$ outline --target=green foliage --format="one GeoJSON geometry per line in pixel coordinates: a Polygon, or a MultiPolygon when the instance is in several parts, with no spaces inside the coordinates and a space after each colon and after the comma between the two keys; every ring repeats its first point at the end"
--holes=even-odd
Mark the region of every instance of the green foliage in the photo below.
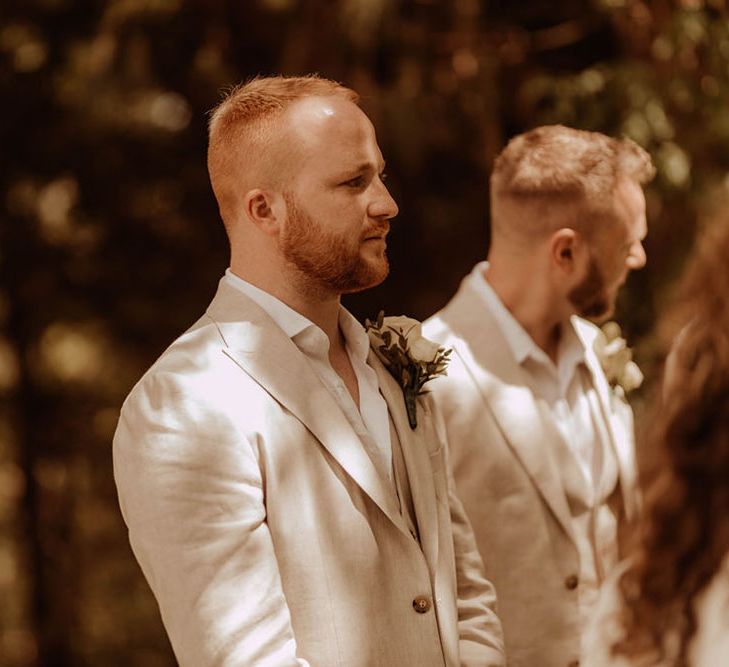
{"type": "Polygon", "coordinates": [[[426,383],[440,375],[445,374],[452,350],[443,348],[436,343],[423,338],[419,322],[403,316],[384,318],[384,311],[380,311],[375,323],[365,319],[365,328],[369,336],[372,349],[398,383],[403,393],[410,426],[414,429],[417,427],[417,415],[416,400],[418,396],[427,393],[423,388],[426,383]]]}
{"type": "Polygon", "coordinates": [[[356,315],[383,308],[424,318],[445,302],[472,264],[485,256],[488,243],[487,177],[492,160],[509,136],[539,124],[555,122],[632,137],[652,152],[660,172],[649,190],[649,265],[626,286],[618,317],[649,377],[659,356],[652,330],[671,283],[687,254],[705,205],[729,184],[729,24],[718,1],[649,3],[632,0],[496,3],[428,1],[312,0],[5,0],[0,28],[0,141],[5,157],[0,175],[0,563],[0,654],[8,667],[39,665],[174,665],[154,602],[130,552],[116,502],[110,459],[110,441],[122,399],[147,366],[202,311],[227,263],[226,241],[205,172],[206,111],[216,103],[221,88],[259,73],[318,71],[358,89],[375,124],[401,212],[390,238],[391,277],[381,287],[348,300],[356,315]]]}

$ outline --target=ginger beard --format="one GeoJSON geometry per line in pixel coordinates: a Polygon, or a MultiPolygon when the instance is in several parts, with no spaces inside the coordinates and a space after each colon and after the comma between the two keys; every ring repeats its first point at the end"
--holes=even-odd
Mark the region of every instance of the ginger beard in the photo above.
{"type": "Polygon", "coordinates": [[[586,277],[569,292],[568,297],[578,315],[584,318],[595,320],[608,317],[614,310],[615,294],[611,297],[607,289],[605,278],[594,255],[591,253],[586,277]]]}
{"type": "Polygon", "coordinates": [[[353,293],[378,285],[385,279],[389,272],[389,265],[384,244],[373,260],[363,257],[361,249],[365,239],[375,236],[384,237],[389,230],[389,221],[377,220],[363,230],[355,240],[349,235],[326,230],[299,206],[291,193],[283,193],[287,208],[288,221],[281,234],[279,242],[284,258],[302,280],[302,287],[308,292],[319,295],[353,293]]]}

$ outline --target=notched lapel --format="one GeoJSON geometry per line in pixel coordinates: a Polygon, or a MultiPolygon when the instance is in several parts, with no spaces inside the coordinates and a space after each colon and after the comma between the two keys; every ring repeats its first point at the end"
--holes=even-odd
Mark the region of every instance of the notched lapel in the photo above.
{"type": "Polygon", "coordinates": [[[447,308],[443,318],[458,339],[452,346],[474,380],[506,441],[522,464],[546,503],[568,535],[575,540],[569,509],[560,474],[553,457],[554,441],[562,437],[554,424],[541,413],[524,372],[514,359],[512,353],[497,324],[478,296],[468,284],[464,284],[457,295],[447,308]]]}
{"type": "MultiPolygon", "coordinates": [[[[627,519],[632,520],[636,518],[639,510],[637,497],[634,491],[637,485],[634,449],[634,437],[632,431],[632,423],[626,423],[627,419],[624,415],[620,415],[616,403],[619,399],[613,396],[613,391],[608,382],[592,346],[592,341],[585,336],[581,325],[577,329],[586,347],[586,363],[590,372],[599,400],[600,408],[609,433],[610,444],[618,462],[621,490],[627,519]]],[[[629,413],[630,409],[626,403],[625,411],[629,413]]]]}
{"type": "Polygon", "coordinates": [[[421,547],[432,572],[436,567],[438,555],[438,514],[434,479],[429,456],[438,450],[440,443],[434,442],[437,437],[432,424],[432,417],[422,401],[418,400],[417,405],[418,424],[415,430],[410,427],[401,388],[376,355],[371,350],[367,361],[376,371],[381,392],[386,402],[399,439],[408,476],[420,539],[421,547]]]}
{"type": "Polygon", "coordinates": [[[223,352],[276,400],[296,416],[351,477],[393,522],[404,527],[395,499],[385,486],[357,435],[339,406],[296,346],[259,306],[240,292],[222,283],[216,296],[208,309],[208,314],[216,323],[226,344],[223,352]]]}

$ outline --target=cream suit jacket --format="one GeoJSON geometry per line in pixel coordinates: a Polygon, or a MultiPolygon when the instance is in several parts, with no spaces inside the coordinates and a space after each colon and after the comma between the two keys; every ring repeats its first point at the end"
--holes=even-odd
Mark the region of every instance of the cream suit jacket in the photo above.
{"type": "Polygon", "coordinates": [[[370,354],[400,442],[410,483],[421,547],[407,528],[394,493],[385,486],[346,417],[296,346],[257,304],[223,282],[205,315],[170,347],[137,384],[125,402],[114,441],[114,474],[132,548],[156,597],[178,661],[184,667],[304,665],[354,667],[504,665],[500,624],[494,612],[494,590],[483,576],[482,566],[464,511],[449,490],[444,444],[436,431],[429,402],[420,401],[418,429],[409,429],[400,389],[385,368],[370,354]],[[427,598],[425,614],[415,611],[414,599],[427,598]]]}
{"type": "MultiPolygon", "coordinates": [[[[424,324],[424,335],[454,349],[447,376],[430,384],[437,404],[443,413],[457,491],[469,516],[486,569],[487,578],[494,584],[499,601],[499,616],[503,624],[507,661],[510,667],[567,667],[580,657],[581,624],[575,578],[579,572],[579,554],[560,474],[550,453],[555,450],[551,442],[560,437],[556,424],[542,416],[522,368],[518,365],[493,316],[484,305],[482,298],[466,279],[447,306],[424,324]]],[[[632,415],[627,405],[614,397],[591,346],[598,329],[583,320],[576,320],[577,332],[585,344],[588,364],[619,467],[620,515],[635,517],[637,501],[632,415]]]]}

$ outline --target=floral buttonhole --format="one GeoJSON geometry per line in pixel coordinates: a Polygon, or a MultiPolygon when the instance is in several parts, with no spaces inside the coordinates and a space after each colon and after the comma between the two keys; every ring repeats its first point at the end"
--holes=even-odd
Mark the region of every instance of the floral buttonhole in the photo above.
{"type": "Polygon", "coordinates": [[[594,343],[594,350],[609,384],[615,393],[622,398],[642,384],[644,377],[638,366],[632,359],[632,350],[627,346],[627,342],[621,335],[621,328],[616,322],[612,321],[603,325],[594,343]]]}
{"type": "Polygon", "coordinates": [[[372,349],[402,388],[410,429],[417,428],[416,397],[427,392],[422,389],[426,383],[436,377],[447,374],[446,370],[452,350],[446,349],[438,344],[422,336],[421,324],[416,320],[403,316],[385,316],[381,310],[375,322],[365,319],[365,328],[368,334],[372,349]]]}

